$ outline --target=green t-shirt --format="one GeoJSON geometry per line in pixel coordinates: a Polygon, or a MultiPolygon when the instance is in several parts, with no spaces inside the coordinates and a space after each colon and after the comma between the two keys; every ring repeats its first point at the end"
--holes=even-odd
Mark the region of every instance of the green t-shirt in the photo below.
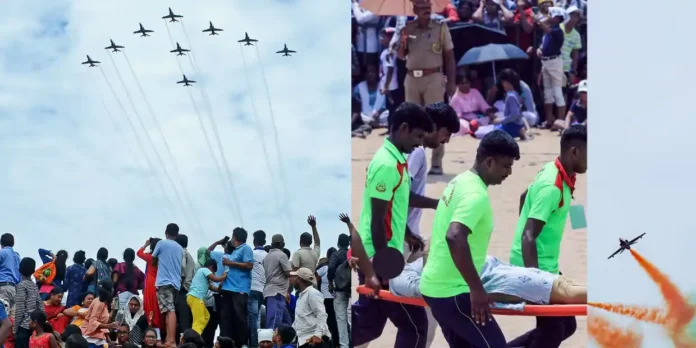
{"type": "Polygon", "coordinates": [[[388,241],[387,246],[395,248],[402,252],[404,243],[409,203],[410,187],[410,179],[407,168],[407,160],[403,153],[392,144],[389,139],[385,139],[384,143],[375,154],[367,169],[366,184],[363,194],[363,203],[359,225],[359,234],[366,250],[368,257],[372,257],[375,252],[372,240],[372,233],[371,229],[372,213],[371,199],[377,199],[389,202],[388,211],[385,217],[386,232],[388,241]]]}
{"type": "Polygon", "coordinates": [[[572,198],[571,192],[567,184],[563,183],[563,206],[559,208],[561,197],[561,192],[555,184],[559,171],[553,161],[544,165],[528,188],[527,193],[517,225],[510,256],[510,264],[518,266],[524,266],[522,254],[522,236],[527,220],[531,218],[545,223],[536,241],[539,269],[555,274],[559,274],[559,263],[560,247],[572,198]]]}
{"type": "Polygon", "coordinates": [[[454,264],[446,238],[447,231],[451,223],[456,222],[466,226],[473,232],[467,237],[474,265],[479,273],[484,265],[491,234],[494,227],[493,214],[486,186],[479,176],[471,171],[467,171],[454,178],[445,189],[436,209],[427,262],[422,273],[419,287],[422,294],[429,297],[440,298],[452,297],[470,291],[469,287],[454,264]]]}

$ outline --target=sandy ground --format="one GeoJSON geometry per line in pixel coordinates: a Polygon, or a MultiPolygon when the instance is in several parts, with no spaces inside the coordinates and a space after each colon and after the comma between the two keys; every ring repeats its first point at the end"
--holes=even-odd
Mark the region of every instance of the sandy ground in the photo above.
{"type": "MultiPolygon", "coordinates": [[[[519,196],[527,187],[543,164],[553,160],[558,154],[560,136],[542,130],[531,142],[520,142],[521,158],[513,167],[513,173],[502,185],[489,188],[495,219],[495,227],[491,240],[488,253],[507,261],[518,215],[519,196]]],[[[446,185],[454,176],[469,169],[473,162],[478,141],[470,137],[454,138],[447,146],[447,153],[444,159],[445,175],[429,178],[425,194],[430,197],[438,197],[446,185]]],[[[379,132],[374,132],[366,139],[352,138],[352,218],[357,223],[362,205],[362,198],[366,168],[374,153],[385,139],[379,136],[379,132]]],[[[586,283],[586,230],[572,230],[568,221],[562,247],[560,265],[563,273],[582,283],[586,283]]],[[[534,318],[507,316],[495,316],[508,341],[532,328],[535,323],[534,318]]],[[[561,346],[567,348],[579,348],[587,346],[586,324],[585,317],[579,317],[577,332],[561,346]]],[[[382,336],[370,344],[370,348],[382,348],[393,347],[396,334],[395,328],[389,321],[382,336]]],[[[586,204],[586,176],[578,176],[575,204],[586,204]]],[[[425,237],[429,237],[434,214],[433,210],[425,210],[421,222],[421,230],[425,237]]],[[[446,341],[438,328],[432,347],[447,347],[446,341]]],[[[353,284],[357,284],[357,277],[354,277],[353,284]]]]}

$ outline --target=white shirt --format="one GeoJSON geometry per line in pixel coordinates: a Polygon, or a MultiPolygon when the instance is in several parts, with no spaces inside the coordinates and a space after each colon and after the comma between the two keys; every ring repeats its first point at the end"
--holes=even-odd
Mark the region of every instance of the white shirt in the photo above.
{"type": "Polygon", "coordinates": [[[357,32],[356,43],[356,51],[362,53],[378,53],[380,48],[380,44],[378,36],[378,29],[380,18],[374,14],[359,7],[359,4],[354,2],[352,5],[353,13],[354,18],[359,25],[357,32]]]}
{"type": "Polygon", "coordinates": [[[320,268],[318,268],[316,272],[321,278],[321,292],[325,299],[334,299],[333,295],[329,292],[328,269],[328,265],[325,265],[320,268]]]}
{"type": "Polygon", "coordinates": [[[254,249],[253,252],[254,261],[253,268],[251,274],[251,286],[250,291],[256,291],[263,292],[265,286],[266,280],[265,271],[263,267],[263,261],[265,257],[268,253],[263,249],[254,249]]]}
{"type": "Polygon", "coordinates": [[[387,81],[388,71],[389,68],[393,68],[390,83],[388,87],[389,92],[390,91],[398,90],[397,70],[395,65],[396,55],[392,53],[390,56],[388,53],[388,49],[384,49],[380,56],[380,85],[379,83],[380,89],[384,88],[386,81],[387,81]]]}
{"type": "Polygon", "coordinates": [[[325,310],[324,299],[322,293],[314,287],[310,286],[300,293],[296,303],[295,314],[295,320],[292,326],[295,330],[298,338],[298,342],[302,344],[313,336],[321,338],[323,336],[331,337],[327,322],[328,316],[325,310]]]}
{"type": "MultiPolygon", "coordinates": [[[[407,158],[409,174],[412,180],[411,183],[411,191],[424,197],[427,178],[427,162],[425,154],[425,149],[422,147],[417,147],[407,158]]],[[[419,208],[409,208],[407,220],[408,226],[413,233],[418,236],[421,236],[420,229],[420,221],[422,214],[422,210],[419,208]]]]}

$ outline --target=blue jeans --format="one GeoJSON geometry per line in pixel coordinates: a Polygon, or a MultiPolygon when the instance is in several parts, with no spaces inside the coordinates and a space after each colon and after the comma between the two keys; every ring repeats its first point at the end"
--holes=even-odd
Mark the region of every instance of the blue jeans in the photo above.
{"type": "Polygon", "coordinates": [[[248,303],[248,323],[250,331],[250,348],[258,348],[258,331],[260,324],[260,319],[259,312],[264,299],[262,292],[251,290],[248,303]]]}
{"type": "Polygon", "coordinates": [[[266,328],[274,330],[283,324],[287,320],[286,316],[290,317],[289,316],[286,305],[286,300],[284,296],[280,294],[276,294],[275,296],[271,296],[266,298],[266,328]]]}

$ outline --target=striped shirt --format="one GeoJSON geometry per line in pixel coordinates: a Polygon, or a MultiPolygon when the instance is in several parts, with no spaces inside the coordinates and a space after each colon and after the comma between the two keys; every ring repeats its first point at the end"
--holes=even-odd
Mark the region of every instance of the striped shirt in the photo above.
{"type": "Polygon", "coordinates": [[[563,65],[564,72],[570,72],[572,65],[572,59],[571,54],[573,50],[580,50],[582,46],[581,36],[576,29],[572,29],[570,33],[566,32],[564,24],[560,24],[561,29],[563,30],[564,36],[564,40],[563,45],[561,48],[561,54],[563,61],[564,67],[563,65]]]}
{"type": "Polygon", "coordinates": [[[16,299],[15,318],[14,333],[16,334],[19,327],[29,329],[30,315],[32,312],[38,309],[44,312],[44,306],[43,302],[40,298],[38,287],[34,282],[29,279],[24,279],[16,286],[16,299]]]}

